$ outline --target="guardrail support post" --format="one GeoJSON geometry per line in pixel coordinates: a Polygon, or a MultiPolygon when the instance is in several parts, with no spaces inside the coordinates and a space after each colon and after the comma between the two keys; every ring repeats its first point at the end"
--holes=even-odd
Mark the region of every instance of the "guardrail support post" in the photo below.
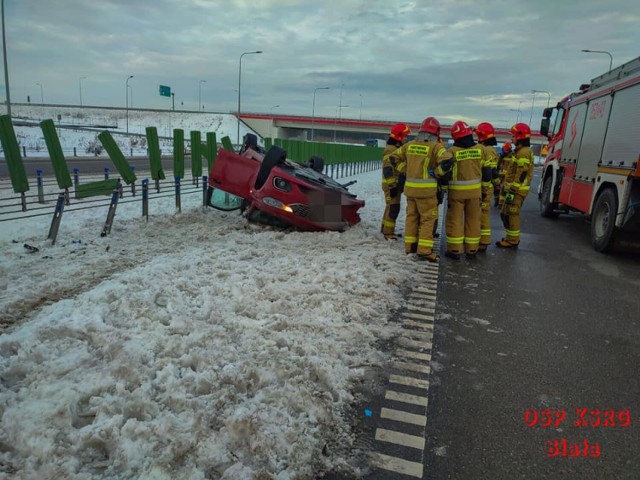
{"type": "MultiPolygon", "coordinates": [[[[134,198],[136,194],[136,192],[135,181],[131,183],[131,193],[134,198]]],[[[135,175],[135,165],[133,165],[132,164],[131,169],[134,173],[135,175]]]]}
{"type": "Polygon", "coordinates": [[[175,177],[175,201],[176,211],[180,213],[181,211],[180,181],[180,177],[175,177]]]}
{"type": "Polygon", "coordinates": [[[74,185],[75,193],[74,195],[76,199],[78,198],[77,191],[79,184],[79,168],[75,168],[73,169],[74,181],[74,185]]]}
{"type": "Polygon", "coordinates": [[[42,176],[43,170],[37,168],[36,172],[37,178],[38,200],[39,203],[43,204],[45,203],[43,185],[43,180],[42,176]]]}
{"type": "Polygon", "coordinates": [[[52,241],[52,245],[55,244],[56,239],[64,208],[65,198],[64,192],[60,192],[57,201],[52,221],[47,239],[49,239],[52,241]]]}
{"type": "Polygon", "coordinates": [[[148,207],[149,185],[149,180],[145,178],[145,179],[142,180],[142,216],[146,218],[147,222],[148,220],[148,207]]]}
{"type": "Polygon", "coordinates": [[[207,201],[207,189],[208,191],[207,184],[207,176],[202,176],[203,199],[203,207],[206,207],[208,202],[207,201]]]}

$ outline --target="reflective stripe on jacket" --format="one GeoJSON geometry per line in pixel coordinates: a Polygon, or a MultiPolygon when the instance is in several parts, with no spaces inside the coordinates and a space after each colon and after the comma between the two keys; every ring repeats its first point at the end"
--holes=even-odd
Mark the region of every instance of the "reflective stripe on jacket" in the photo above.
{"type": "Polygon", "coordinates": [[[466,198],[480,197],[481,193],[482,167],[483,163],[487,161],[487,156],[482,146],[478,145],[467,148],[452,146],[448,151],[453,155],[455,160],[453,168],[452,177],[448,185],[448,189],[450,194],[457,191],[466,198]]]}
{"type": "Polygon", "coordinates": [[[399,148],[394,154],[399,160],[399,170],[406,172],[406,180],[404,189],[404,193],[407,197],[416,198],[424,198],[435,197],[437,192],[437,181],[434,175],[434,171],[440,161],[450,158],[450,154],[436,141],[418,141],[414,140],[399,148]]]}

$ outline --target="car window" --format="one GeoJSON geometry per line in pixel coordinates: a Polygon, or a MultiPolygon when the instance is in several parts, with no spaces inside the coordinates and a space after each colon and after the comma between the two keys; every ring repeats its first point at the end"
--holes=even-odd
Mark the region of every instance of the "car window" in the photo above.
{"type": "Polygon", "coordinates": [[[238,209],[241,207],[243,200],[242,198],[217,189],[213,189],[213,191],[210,202],[211,206],[220,210],[230,211],[238,209]]]}

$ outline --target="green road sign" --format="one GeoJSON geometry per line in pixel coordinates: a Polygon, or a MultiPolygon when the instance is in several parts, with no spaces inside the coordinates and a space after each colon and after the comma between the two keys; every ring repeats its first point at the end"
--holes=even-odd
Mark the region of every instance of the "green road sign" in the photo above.
{"type": "Polygon", "coordinates": [[[171,95],[171,89],[169,86],[161,85],[159,87],[159,94],[162,96],[170,97],[171,95]]]}

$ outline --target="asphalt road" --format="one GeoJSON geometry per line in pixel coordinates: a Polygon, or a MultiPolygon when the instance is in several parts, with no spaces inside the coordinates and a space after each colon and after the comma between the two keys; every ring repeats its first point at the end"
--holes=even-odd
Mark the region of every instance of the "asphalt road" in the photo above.
{"type": "MultiPolygon", "coordinates": [[[[537,182],[523,206],[521,247],[516,251],[493,248],[475,261],[442,259],[439,274],[427,417],[424,479],[640,479],[640,375],[640,335],[639,322],[640,254],[601,255],[591,248],[587,218],[581,214],[564,215],[555,221],[538,215],[537,182]],[[575,426],[583,417],[589,425],[600,426],[575,426]],[[554,423],[548,425],[547,414],[553,415],[554,423]],[[602,426],[613,419],[614,426],[602,426]]],[[[495,241],[502,236],[503,229],[496,210],[492,220],[495,241]]]]}

